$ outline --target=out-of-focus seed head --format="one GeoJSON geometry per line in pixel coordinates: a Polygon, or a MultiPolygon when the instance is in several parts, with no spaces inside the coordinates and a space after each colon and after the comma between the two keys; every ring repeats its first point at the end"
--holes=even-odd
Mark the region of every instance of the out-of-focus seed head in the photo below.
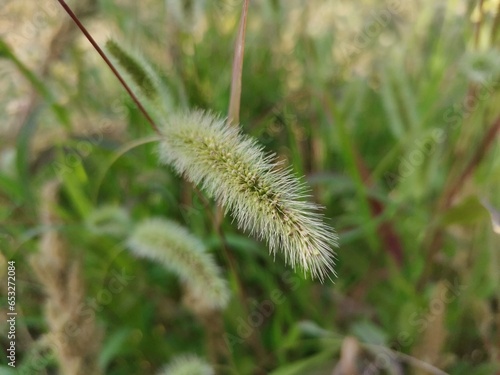
{"type": "Polygon", "coordinates": [[[177,223],[167,220],[156,218],[144,221],[137,226],[128,240],[128,245],[132,252],[138,256],[158,261],[167,269],[177,274],[189,289],[190,295],[202,304],[204,309],[215,310],[222,309],[226,307],[230,297],[230,293],[226,281],[222,278],[220,269],[216,264],[211,254],[207,253],[202,242],[177,223]]]}

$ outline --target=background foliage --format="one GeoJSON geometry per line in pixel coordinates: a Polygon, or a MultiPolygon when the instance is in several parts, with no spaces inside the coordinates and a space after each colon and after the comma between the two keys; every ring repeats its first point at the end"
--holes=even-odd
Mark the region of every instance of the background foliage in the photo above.
{"type": "MultiPolygon", "coordinates": [[[[230,372],[241,374],[326,374],[355,362],[359,373],[414,373],[491,374],[500,371],[499,253],[500,161],[499,154],[500,2],[495,0],[397,1],[254,0],[250,2],[240,117],[242,128],[294,167],[311,184],[313,199],[325,206],[325,215],[339,233],[338,280],[321,285],[289,271],[279,255],[274,262],[265,245],[238,231],[227,216],[221,224],[227,251],[217,230],[217,206],[202,193],[164,166],[159,168],[148,124],[90,45],[73,27],[56,1],[22,2],[4,0],[0,8],[0,132],[0,193],[1,279],[6,281],[6,260],[17,260],[18,342],[18,361],[22,366],[39,357],[35,342],[48,330],[43,308],[45,293],[28,261],[38,251],[40,235],[48,228],[39,221],[40,190],[48,180],[60,179],[61,191],[56,209],[71,257],[82,260],[88,305],[104,335],[98,361],[105,374],[153,374],[174,356],[187,352],[206,356],[210,334],[181,302],[182,289],[175,277],[153,262],[136,260],[125,248],[123,233],[96,229],[87,223],[97,208],[108,205],[124,208],[132,224],[155,215],[176,220],[202,239],[224,270],[234,295],[223,315],[225,335],[231,350],[230,372]],[[110,292],[109,281],[119,273],[124,281],[120,292],[110,292]]],[[[145,1],[80,1],[78,9],[85,24],[101,45],[110,36],[137,50],[160,69],[172,95],[171,108],[196,107],[227,114],[234,42],[241,6],[240,0],[145,1]]],[[[57,367],[53,357],[42,356],[47,374],[57,367]]],[[[0,373],[11,374],[2,355],[0,373]]],[[[8,308],[2,287],[1,314],[8,308]]],[[[2,346],[8,347],[2,321],[2,346]]]]}

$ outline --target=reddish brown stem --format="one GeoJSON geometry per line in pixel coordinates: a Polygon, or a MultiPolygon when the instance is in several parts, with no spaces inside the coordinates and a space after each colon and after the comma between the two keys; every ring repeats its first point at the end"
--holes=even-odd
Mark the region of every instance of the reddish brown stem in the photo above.
{"type": "Polygon", "coordinates": [[[457,181],[452,184],[444,196],[444,207],[449,207],[460,189],[476,168],[484,157],[492,145],[496,135],[500,128],[500,115],[493,123],[485,134],[472,158],[457,179],[457,181]]]}
{"type": "MultiPolygon", "coordinates": [[[[398,235],[389,221],[384,221],[378,226],[377,231],[379,236],[386,250],[391,256],[399,267],[401,267],[403,262],[403,249],[398,235]]],[[[368,187],[373,185],[370,174],[370,172],[361,156],[356,149],[356,164],[364,184],[368,187]]],[[[384,212],[385,208],[384,204],[374,197],[367,197],[371,213],[373,217],[379,216],[384,212]]]]}
{"type": "Polygon", "coordinates": [[[156,133],[160,134],[159,130],[157,126],[142,104],[130,88],[100,47],[80,21],[79,19],[67,4],[64,0],[57,0],[72,19],[88,40],[106,63],[120,82],[139,109],[147,119],[153,129],[156,133]]]}
{"type": "MultiPolygon", "coordinates": [[[[448,188],[445,188],[437,207],[437,212],[445,212],[452,204],[454,199],[478,166],[494,143],[495,138],[500,129],[500,116],[498,116],[486,132],[483,137],[470,161],[456,179],[451,181],[447,184],[448,188]]],[[[434,258],[436,254],[442,246],[444,238],[444,232],[442,228],[432,227],[426,242],[428,248],[427,261],[426,260],[427,268],[419,279],[418,288],[423,286],[433,267],[434,258]]]]}

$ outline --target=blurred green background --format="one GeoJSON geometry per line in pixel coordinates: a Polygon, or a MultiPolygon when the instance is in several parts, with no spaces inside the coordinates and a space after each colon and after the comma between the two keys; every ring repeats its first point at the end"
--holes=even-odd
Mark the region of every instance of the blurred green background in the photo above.
{"type": "MultiPolygon", "coordinates": [[[[229,307],[222,313],[224,336],[230,350],[229,362],[216,373],[292,375],[299,374],[500,374],[500,144],[500,0],[389,1],[359,0],[251,0],[248,18],[240,116],[243,131],[255,137],[308,181],[313,199],[325,207],[325,217],[340,234],[336,282],[317,283],[292,272],[279,254],[273,262],[266,245],[237,230],[229,216],[219,225],[227,243],[225,251],[214,221],[218,210],[214,202],[167,167],[158,166],[151,128],[110,71],[55,1],[24,2],[1,0],[0,19],[0,280],[7,280],[7,260],[15,259],[17,279],[17,363],[19,371],[34,361],[43,362],[34,373],[57,374],[57,359],[38,344],[48,330],[44,302],[47,294],[31,267],[43,233],[49,229],[41,220],[41,188],[51,180],[61,181],[57,202],[58,231],[67,243],[68,257],[81,261],[86,299],[102,332],[97,360],[104,374],[154,374],[175,356],[189,352],[208,359],[211,345],[207,327],[182,304],[182,288],[175,277],[153,262],[135,259],[125,248],[123,235],[87,225],[96,209],[109,205],[123,208],[133,224],[154,215],[174,219],[202,239],[225,272],[233,293],[229,307]],[[115,273],[128,275],[123,289],[104,298],[102,293],[115,273]]],[[[234,45],[242,3],[238,0],[102,0],[73,3],[84,24],[101,45],[110,37],[137,51],[158,68],[172,97],[171,108],[203,108],[227,115],[234,45]]],[[[8,349],[6,288],[1,287],[1,348],[8,349]]],[[[13,374],[4,355],[0,357],[0,374],[13,374]]]]}

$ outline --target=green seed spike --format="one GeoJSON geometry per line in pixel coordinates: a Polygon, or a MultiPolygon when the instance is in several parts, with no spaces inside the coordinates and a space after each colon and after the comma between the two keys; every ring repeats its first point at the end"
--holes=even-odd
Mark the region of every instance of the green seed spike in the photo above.
{"type": "Polygon", "coordinates": [[[227,120],[211,113],[197,110],[175,113],[164,119],[160,128],[161,140],[158,152],[160,162],[174,166],[178,173],[194,183],[199,185],[235,218],[238,226],[268,243],[270,251],[273,255],[278,251],[282,251],[286,262],[294,268],[299,267],[322,281],[335,275],[334,265],[335,261],[334,247],[336,247],[338,237],[333,229],[323,221],[320,207],[307,199],[307,191],[301,180],[277,161],[274,155],[265,153],[260,145],[253,139],[243,134],[227,120]]]}
{"type": "Polygon", "coordinates": [[[107,40],[106,45],[107,49],[117,61],[127,72],[146,97],[151,100],[158,97],[158,92],[153,82],[153,81],[143,68],[140,62],[123,49],[119,44],[112,40],[107,40]]]}

